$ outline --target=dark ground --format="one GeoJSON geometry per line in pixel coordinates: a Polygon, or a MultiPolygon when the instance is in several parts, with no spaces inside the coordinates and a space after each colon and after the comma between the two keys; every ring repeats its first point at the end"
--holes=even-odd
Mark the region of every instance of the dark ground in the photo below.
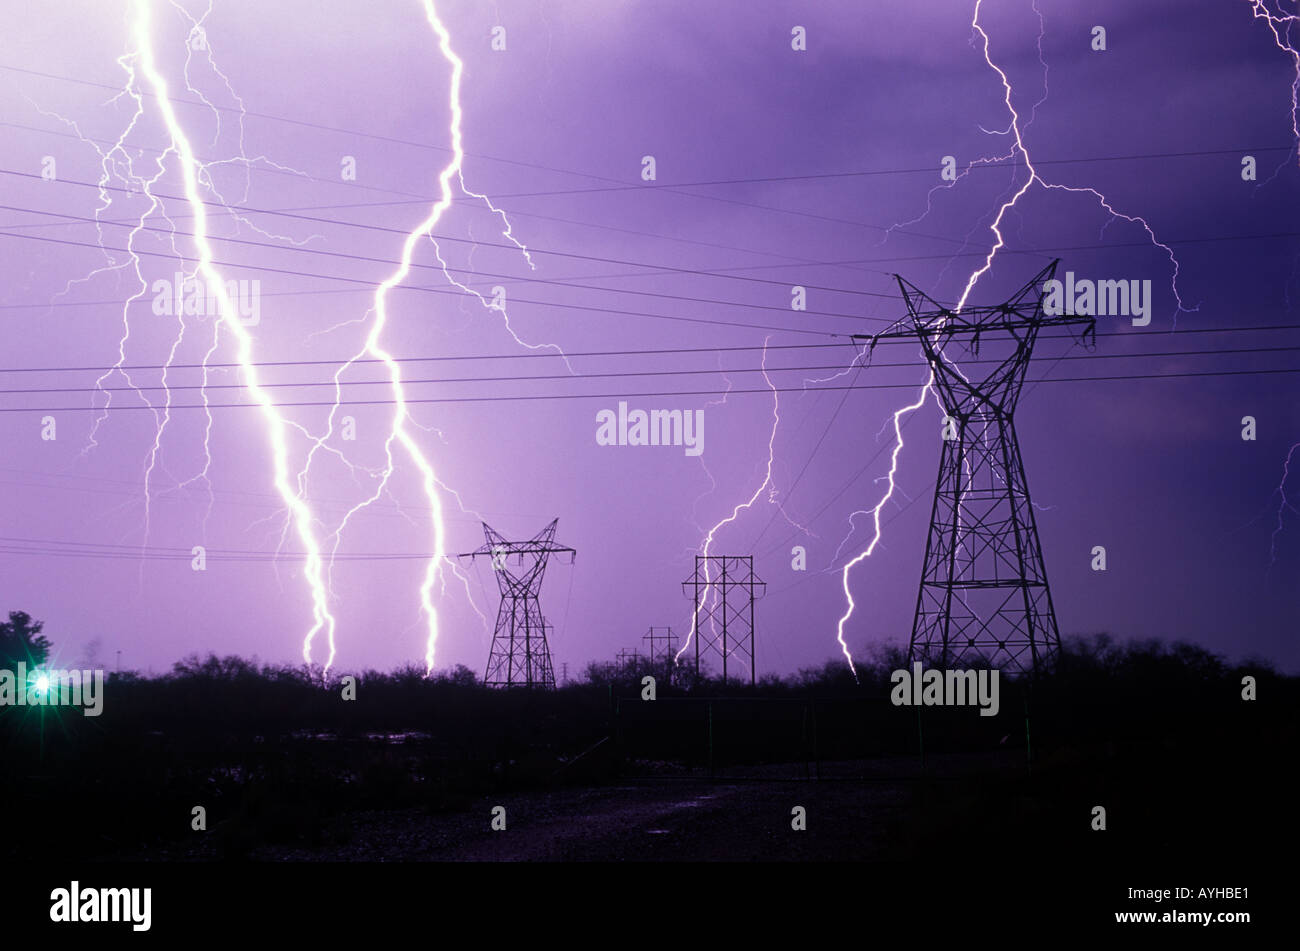
{"type": "Polygon", "coordinates": [[[970,708],[907,708],[889,703],[889,657],[854,681],[840,665],[755,687],[711,684],[665,688],[654,702],[642,701],[636,683],[594,682],[538,693],[489,690],[471,675],[426,679],[421,671],[362,675],[354,702],[300,672],[255,666],[236,658],[197,660],[160,679],[112,678],[105,715],[89,719],[76,711],[12,711],[0,721],[0,805],[7,820],[0,859],[19,862],[34,854],[70,854],[89,861],[203,862],[216,861],[926,861],[934,854],[1004,855],[1023,861],[1103,863],[1126,868],[1155,856],[1171,861],[1220,859],[1224,868],[1257,865],[1294,826],[1290,771],[1300,735],[1300,681],[1255,664],[1231,666],[1194,648],[1153,644],[1120,647],[1099,639],[1066,653],[1059,672],[1036,683],[1005,681],[999,715],[985,718],[970,708]],[[1242,698],[1242,677],[1258,678],[1258,700],[1242,698]],[[506,807],[506,830],[490,828],[495,806],[506,807]],[[795,806],[806,808],[806,831],[790,827],[795,806]],[[194,807],[206,809],[206,829],[190,826],[194,807]],[[1092,828],[1096,806],[1106,809],[1106,830],[1092,828]]]}
{"type": "MultiPolygon", "coordinates": [[[[1040,855],[1044,861],[1139,862],[1150,857],[1211,859],[1230,854],[1237,863],[1266,839],[1273,804],[1281,808],[1280,786],[1239,799],[1222,794],[1223,759],[1160,754],[1140,773],[1103,768],[1080,757],[1050,757],[1029,772],[1023,749],[974,754],[910,756],[813,764],[793,763],[729,769],[715,780],[661,767],[658,775],[593,786],[496,793],[464,801],[461,807],[432,814],[425,808],[363,810],[335,820],[327,840],[316,844],[251,844],[238,848],[238,858],[268,862],[575,861],[605,862],[906,861],[952,849],[988,857],[1040,855]],[[1091,830],[1091,809],[1100,800],[1108,804],[1108,831],[1091,830]],[[491,830],[492,809],[505,806],[507,829],[491,830]],[[792,809],[806,809],[806,830],[792,830],[792,809]]],[[[111,861],[211,861],[231,858],[237,830],[225,822],[208,834],[153,848],[127,850],[105,857],[111,861]]]]}

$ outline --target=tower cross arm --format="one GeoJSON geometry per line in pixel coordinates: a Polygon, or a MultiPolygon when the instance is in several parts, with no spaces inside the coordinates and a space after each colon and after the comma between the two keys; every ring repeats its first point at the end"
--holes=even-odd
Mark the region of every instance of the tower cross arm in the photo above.
{"type": "Polygon", "coordinates": [[[1095,317],[1090,315],[1045,313],[1042,306],[1047,284],[1051,281],[1060,260],[1055,259],[1001,305],[954,307],[944,306],[898,275],[894,275],[909,313],[878,333],[852,335],[853,342],[873,348],[880,340],[908,338],[926,340],[970,335],[978,341],[979,334],[990,331],[1036,331],[1044,327],[1082,325],[1081,339],[1095,335],[1095,317]]]}
{"type": "Polygon", "coordinates": [[[484,545],[474,551],[456,554],[457,558],[467,558],[471,559],[481,556],[489,557],[500,554],[519,555],[564,554],[576,555],[576,550],[568,546],[554,545],[546,545],[540,546],[529,543],[506,543],[494,545],[484,545]]]}

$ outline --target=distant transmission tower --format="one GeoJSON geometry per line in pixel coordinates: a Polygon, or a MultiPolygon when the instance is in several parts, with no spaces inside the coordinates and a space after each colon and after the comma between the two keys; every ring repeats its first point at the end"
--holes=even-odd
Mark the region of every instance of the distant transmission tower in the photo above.
{"type": "Polygon", "coordinates": [[[542,532],[529,541],[509,542],[487,524],[483,523],[486,544],[473,552],[461,554],[460,558],[490,557],[502,596],[484,681],[488,686],[555,688],[555,681],[547,638],[547,625],[540,609],[539,595],[548,559],[553,554],[569,553],[571,563],[576,554],[574,549],[558,545],[553,542],[558,519],[554,519],[542,532]],[[519,570],[512,570],[509,563],[514,558],[519,570]]]}
{"type": "Polygon", "coordinates": [[[677,638],[671,627],[655,627],[651,626],[641,640],[647,644],[649,662],[653,664],[660,661],[669,660],[674,656],[677,638]]]}
{"type": "Polygon", "coordinates": [[[640,660],[639,652],[635,649],[624,648],[619,651],[616,656],[616,660],[617,664],[620,669],[636,669],[640,660]]]}
{"type": "Polygon", "coordinates": [[[700,677],[701,644],[705,641],[704,621],[712,621],[712,638],[704,645],[705,653],[714,652],[721,656],[723,683],[727,682],[729,658],[735,654],[749,668],[751,685],[756,682],[754,658],[754,601],[765,592],[765,583],[754,574],[752,556],[710,556],[696,555],[694,577],[682,582],[684,594],[694,599],[693,629],[695,636],[695,652],[696,680],[700,677]]]}
{"type": "Polygon", "coordinates": [[[1082,325],[1080,340],[1095,334],[1095,318],[1073,315],[1047,316],[1042,309],[1043,284],[1052,279],[1059,261],[1054,261],[1002,305],[951,310],[940,305],[895,274],[908,308],[910,327],[901,322],[879,334],[854,338],[872,344],[883,338],[913,337],[921,341],[945,414],[939,470],[908,658],[939,667],[964,667],[973,661],[1020,671],[1038,671],[1051,663],[1060,650],[1060,638],[1013,418],[1038,332],[1043,327],[1082,325]],[[977,378],[966,375],[943,349],[955,339],[976,355],[983,344],[994,368],[977,378]]]}

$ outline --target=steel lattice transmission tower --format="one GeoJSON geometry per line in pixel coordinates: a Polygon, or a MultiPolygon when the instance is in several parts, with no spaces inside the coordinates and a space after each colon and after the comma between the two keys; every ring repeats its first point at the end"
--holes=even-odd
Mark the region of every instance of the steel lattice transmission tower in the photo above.
{"type": "Polygon", "coordinates": [[[704,621],[713,622],[714,637],[705,646],[705,654],[711,651],[721,655],[723,683],[728,679],[728,659],[733,655],[739,655],[749,668],[751,684],[756,682],[754,658],[754,603],[765,591],[765,583],[754,574],[752,556],[712,556],[696,555],[694,576],[682,583],[684,593],[695,601],[692,627],[695,637],[695,672],[697,681],[700,675],[701,644],[704,639],[704,621]]]}
{"type": "Polygon", "coordinates": [[[651,626],[641,640],[648,643],[648,657],[651,663],[671,660],[675,653],[676,643],[678,639],[671,626],[667,627],[657,627],[651,626]]]}
{"type": "Polygon", "coordinates": [[[570,564],[577,555],[574,549],[553,543],[558,519],[554,519],[540,534],[525,542],[509,542],[485,522],[483,526],[486,543],[480,549],[457,556],[463,558],[489,557],[502,595],[485,676],[487,686],[517,686],[554,689],[555,680],[547,638],[548,626],[541,612],[539,594],[548,561],[552,554],[570,554],[570,564]],[[512,557],[519,566],[517,570],[510,567],[512,557]]]}
{"type": "Polygon", "coordinates": [[[888,337],[912,337],[921,341],[945,415],[939,468],[908,658],[943,668],[985,663],[995,668],[1037,672],[1052,663],[1060,648],[1060,639],[1028,486],[1012,419],[1037,337],[1042,327],[1081,325],[1080,338],[1095,337],[1095,318],[1066,314],[1054,317],[1043,312],[1044,283],[1052,279],[1059,261],[1054,261],[1002,305],[955,310],[943,307],[896,274],[910,316],[879,335],[856,338],[871,342],[888,337]],[[954,340],[976,355],[983,349],[992,369],[975,376],[966,375],[944,350],[954,340]]]}
{"type": "Polygon", "coordinates": [[[671,683],[675,666],[674,662],[678,638],[671,627],[657,627],[651,626],[642,638],[643,643],[648,644],[648,661],[656,673],[661,673],[671,683]]]}

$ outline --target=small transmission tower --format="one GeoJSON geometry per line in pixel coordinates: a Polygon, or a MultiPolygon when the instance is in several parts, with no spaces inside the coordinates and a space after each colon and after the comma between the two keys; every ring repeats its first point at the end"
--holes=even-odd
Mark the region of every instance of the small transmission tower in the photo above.
{"type": "Polygon", "coordinates": [[[459,558],[489,557],[502,594],[484,682],[490,686],[554,689],[555,680],[547,638],[547,625],[540,609],[539,594],[549,556],[556,554],[570,554],[570,564],[576,556],[575,549],[554,544],[557,518],[530,541],[509,542],[487,524],[483,523],[486,544],[473,552],[461,554],[459,558]],[[510,567],[512,557],[519,566],[517,570],[510,567]]]}
{"type": "Polygon", "coordinates": [[[652,627],[641,639],[648,644],[648,656],[651,663],[670,660],[675,652],[676,643],[678,639],[671,627],[652,627]]]}
{"type": "Polygon", "coordinates": [[[1043,313],[1043,284],[1053,279],[1059,260],[1052,262],[1004,304],[955,310],[943,307],[896,274],[910,317],[877,335],[854,337],[871,345],[883,338],[911,337],[920,340],[945,413],[940,463],[908,658],[941,667],[986,663],[996,668],[1036,672],[1051,664],[1060,649],[1060,639],[1013,417],[1040,328],[1083,324],[1080,339],[1095,335],[1095,318],[1068,314],[1054,316],[1043,313]],[[943,349],[956,339],[977,355],[983,342],[994,368],[978,377],[967,376],[943,349]]]}
{"type": "Polygon", "coordinates": [[[728,659],[736,653],[749,667],[751,685],[756,682],[754,658],[754,603],[765,591],[765,583],[753,573],[753,556],[714,556],[696,555],[694,576],[682,583],[684,593],[695,600],[692,627],[695,637],[696,680],[700,675],[701,643],[703,639],[703,621],[712,621],[715,635],[704,649],[720,654],[722,661],[722,678],[725,685],[728,675],[728,659]]]}
{"type": "Polygon", "coordinates": [[[676,647],[678,638],[671,627],[657,627],[651,626],[642,638],[643,643],[648,644],[648,660],[650,668],[658,675],[665,677],[667,682],[672,683],[675,664],[676,647]]]}

